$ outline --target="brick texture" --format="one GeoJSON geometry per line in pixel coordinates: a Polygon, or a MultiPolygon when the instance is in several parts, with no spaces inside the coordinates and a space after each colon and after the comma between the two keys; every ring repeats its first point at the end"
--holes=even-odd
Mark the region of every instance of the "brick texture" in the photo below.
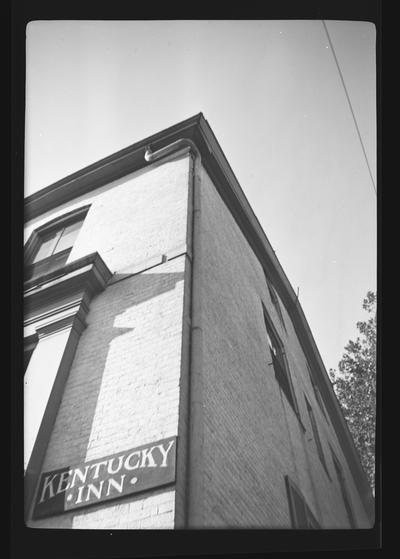
{"type": "Polygon", "coordinates": [[[368,526],[366,516],[332,426],[323,416],[316,401],[306,367],[306,361],[289,317],[282,305],[287,333],[280,322],[269,293],[262,267],[205,171],[202,180],[203,280],[206,287],[201,295],[203,303],[204,383],[204,424],[205,482],[204,515],[206,527],[242,527],[291,528],[291,523],[284,478],[287,474],[300,488],[310,508],[324,528],[349,527],[338,483],[327,443],[332,445],[343,467],[355,516],[360,527],[368,526]],[[300,413],[300,421],[277,383],[271,363],[263,317],[262,302],[266,308],[284,345],[300,413]],[[306,408],[304,393],[313,408],[331,480],[327,475],[318,456],[306,408]]]}
{"type": "MultiPolygon", "coordinates": [[[[94,251],[98,251],[114,275],[104,291],[91,300],[86,327],[81,336],[46,453],[42,471],[49,471],[95,459],[171,436],[179,436],[178,425],[180,396],[184,289],[187,256],[175,254],[186,247],[189,160],[187,156],[161,165],[155,165],[109,185],[30,224],[30,229],[80,205],[91,203],[89,212],[70,255],[69,262],[94,251]],[[162,263],[162,254],[172,258],[162,263]]],[[[34,528],[122,529],[173,528],[175,523],[175,486],[173,485],[99,505],[75,510],[66,514],[29,522],[34,528]]]]}
{"type": "MultiPolygon", "coordinates": [[[[45,457],[43,472],[98,458],[171,436],[178,436],[177,481],[175,485],[30,523],[34,528],[121,529],[181,528],[185,526],[188,404],[190,349],[190,263],[188,231],[190,160],[188,155],[160,164],[155,164],[77,199],[27,224],[26,236],[43,223],[87,203],[91,206],[69,258],[69,262],[97,250],[114,275],[105,290],[91,301],[86,324],[77,349],[45,457]]],[[[328,444],[332,446],[343,468],[353,510],[359,527],[368,527],[367,518],[333,428],[318,407],[307,371],[306,361],[286,309],[281,304],[286,330],[282,326],[270,297],[262,267],[205,171],[203,171],[201,224],[203,240],[202,291],[192,294],[202,299],[203,327],[203,407],[204,411],[203,514],[205,528],[291,528],[284,476],[288,474],[301,490],[311,510],[324,528],[349,527],[328,444]],[[300,419],[295,413],[276,381],[267,344],[262,303],[266,308],[283,343],[298,404],[300,419]],[[309,420],[304,395],[309,400],[315,414],[328,471],[321,464],[309,420]]]]}

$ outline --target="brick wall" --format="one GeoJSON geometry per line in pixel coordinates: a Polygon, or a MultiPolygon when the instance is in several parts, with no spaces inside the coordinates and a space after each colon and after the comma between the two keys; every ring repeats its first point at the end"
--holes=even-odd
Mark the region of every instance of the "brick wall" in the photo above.
{"type": "MultiPolygon", "coordinates": [[[[107,529],[183,527],[185,522],[186,480],[186,445],[188,378],[190,354],[190,259],[187,254],[190,158],[185,156],[148,167],[85,195],[27,224],[26,237],[37,227],[70,210],[89,204],[90,209],[68,261],[97,250],[114,274],[106,289],[92,300],[87,318],[88,325],[80,340],[43,465],[43,471],[76,464],[178,434],[177,485],[31,523],[34,527],[63,528],[103,528],[107,529]]],[[[355,514],[360,526],[366,526],[366,516],[331,424],[323,416],[314,397],[303,353],[286,310],[282,307],[286,332],[281,325],[270,297],[262,267],[204,171],[202,180],[203,280],[203,315],[204,493],[203,497],[205,526],[214,528],[239,527],[290,528],[290,518],[284,478],[287,474],[300,488],[313,512],[323,527],[341,527],[346,525],[345,511],[328,446],[329,440],[344,469],[355,514]],[[300,412],[300,422],[276,381],[266,340],[262,304],[263,302],[284,344],[300,412]],[[305,405],[304,392],[314,411],[331,479],[327,475],[318,457],[305,405]]]]}
{"type": "Polygon", "coordinates": [[[344,507],[327,443],[331,443],[345,471],[355,515],[360,526],[367,526],[366,516],[332,426],[323,416],[318,407],[308,375],[305,358],[288,315],[283,308],[287,332],[283,329],[271,300],[262,267],[206,173],[202,175],[203,282],[206,287],[203,293],[204,395],[204,516],[206,525],[212,527],[250,527],[287,528],[291,526],[284,476],[288,475],[300,488],[309,506],[323,527],[348,527],[344,507]],[[266,339],[262,303],[266,308],[284,345],[300,413],[299,419],[281,390],[274,375],[266,339]],[[304,393],[314,410],[331,479],[327,475],[318,456],[305,404],[304,393]]]}
{"type": "MultiPolygon", "coordinates": [[[[184,312],[184,278],[187,273],[186,238],[189,170],[189,156],[174,159],[161,166],[156,164],[74,201],[28,224],[27,235],[39,225],[80,205],[91,204],[89,212],[70,255],[69,262],[97,250],[114,274],[104,291],[91,300],[86,327],[81,336],[46,453],[42,471],[48,471],[98,458],[172,436],[180,436],[178,425],[182,365],[186,366],[187,356],[182,359],[184,312]],[[167,255],[169,260],[162,262],[162,255],[167,255]]],[[[140,528],[174,528],[176,493],[174,485],[137,495],[40,520],[29,522],[29,526],[51,528],[92,528],[115,529],[140,528]]],[[[184,484],[181,457],[177,456],[177,486],[184,484]]],[[[182,501],[182,488],[178,502],[182,501]]]]}
{"type": "Polygon", "coordinates": [[[115,181],[44,214],[27,223],[25,229],[26,241],[33,230],[51,220],[77,208],[89,205],[91,206],[68,259],[68,263],[95,251],[99,252],[109,269],[116,273],[129,273],[143,269],[148,263],[164,254],[179,254],[186,242],[189,167],[189,156],[185,155],[161,165],[157,163],[115,181]]]}
{"type": "MultiPolygon", "coordinates": [[[[363,528],[369,528],[370,524],[360,497],[352,474],[333,427],[331,420],[325,411],[325,416],[315,396],[307,368],[307,362],[286,309],[281,302],[282,315],[287,329],[287,338],[290,342],[288,349],[289,364],[296,387],[296,391],[300,395],[299,403],[307,432],[305,440],[309,455],[313,457],[309,462],[310,474],[319,497],[319,507],[326,527],[348,528],[348,522],[342,497],[332,458],[331,446],[343,469],[350,499],[358,527],[363,528]],[[312,430],[305,403],[305,394],[313,410],[316,419],[330,480],[316,455],[316,447],[312,434],[312,430]]],[[[275,309],[270,309],[271,316],[274,316],[275,309]]],[[[279,322],[275,313],[275,323],[279,322]]]]}

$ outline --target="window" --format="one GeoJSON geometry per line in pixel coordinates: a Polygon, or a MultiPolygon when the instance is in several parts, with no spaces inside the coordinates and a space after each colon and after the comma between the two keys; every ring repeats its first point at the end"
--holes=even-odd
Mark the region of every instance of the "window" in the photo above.
{"type": "Polygon", "coordinates": [[[275,290],[266,274],[266,279],[269,292],[271,300],[273,304],[280,321],[286,333],[286,326],[283,317],[282,310],[280,304],[279,299],[275,290]]]}
{"type": "Polygon", "coordinates": [[[312,387],[314,392],[315,398],[321,410],[327,421],[328,421],[328,419],[325,408],[319,388],[317,384],[314,379],[313,374],[308,364],[307,363],[307,367],[312,387]]]}
{"type": "Polygon", "coordinates": [[[290,479],[288,476],[285,476],[286,487],[288,496],[289,506],[292,524],[292,527],[298,529],[320,529],[321,527],[306,502],[300,491],[290,479]]]}
{"type": "Polygon", "coordinates": [[[330,476],[327,467],[323,450],[314,414],[312,409],[306,397],[305,398],[306,404],[312,428],[313,434],[317,449],[318,454],[322,464],[329,478],[330,476]]]}
{"type": "Polygon", "coordinates": [[[72,249],[74,243],[84,220],[88,208],[74,212],[50,225],[48,225],[34,233],[27,249],[27,253],[25,275],[25,281],[53,271],[64,266],[72,249]]]}
{"type": "Polygon", "coordinates": [[[356,528],[356,525],[351,505],[346,486],[346,482],[344,477],[343,470],[332,448],[331,449],[332,456],[335,469],[338,479],[344,503],[349,521],[351,528],[356,528]]]}
{"type": "Polygon", "coordinates": [[[293,409],[298,415],[298,410],[294,392],[289,372],[284,355],[282,343],[280,342],[264,307],[264,317],[267,335],[267,340],[272,359],[272,363],[277,381],[293,409]]]}

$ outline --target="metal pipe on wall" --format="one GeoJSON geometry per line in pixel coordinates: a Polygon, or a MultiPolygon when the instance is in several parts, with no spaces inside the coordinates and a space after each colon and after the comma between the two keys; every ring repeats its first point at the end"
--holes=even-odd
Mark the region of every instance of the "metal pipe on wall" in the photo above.
{"type": "Polygon", "coordinates": [[[203,336],[201,314],[201,277],[202,255],[201,220],[201,155],[196,145],[190,139],[182,138],[154,152],[146,145],[145,161],[153,162],[184,148],[189,147],[194,159],[192,178],[192,262],[190,311],[191,317],[191,330],[189,380],[189,405],[187,443],[187,490],[185,522],[187,528],[199,528],[204,527],[203,514],[204,489],[203,478],[203,446],[204,442],[203,423],[203,413],[202,340],[203,336]]]}

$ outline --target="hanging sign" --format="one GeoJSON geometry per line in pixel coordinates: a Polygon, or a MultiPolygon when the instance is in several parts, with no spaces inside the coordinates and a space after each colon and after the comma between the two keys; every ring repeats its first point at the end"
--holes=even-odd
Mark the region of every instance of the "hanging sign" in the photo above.
{"type": "Polygon", "coordinates": [[[176,436],[165,439],[74,466],[69,466],[42,474],[40,481],[34,509],[33,518],[40,518],[58,514],[79,508],[93,505],[169,484],[175,482],[176,464],[176,436]]]}

